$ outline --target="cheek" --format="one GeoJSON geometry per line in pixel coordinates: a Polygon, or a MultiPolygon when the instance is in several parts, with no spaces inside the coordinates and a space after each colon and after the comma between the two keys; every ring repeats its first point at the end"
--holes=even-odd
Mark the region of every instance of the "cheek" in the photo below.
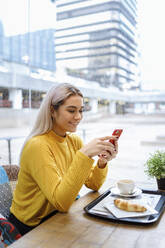
{"type": "Polygon", "coordinates": [[[66,113],[65,115],[59,116],[57,120],[58,123],[63,124],[67,123],[69,118],[68,117],[66,113]]]}
{"type": "Polygon", "coordinates": [[[54,112],[52,116],[53,118],[53,123],[55,124],[59,124],[57,123],[61,122],[61,116],[56,112],[54,112]]]}

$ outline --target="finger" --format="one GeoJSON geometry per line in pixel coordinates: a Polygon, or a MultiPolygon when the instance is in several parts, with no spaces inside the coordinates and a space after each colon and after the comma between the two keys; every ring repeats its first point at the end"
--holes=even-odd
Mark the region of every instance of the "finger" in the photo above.
{"type": "Polygon", "coordinates": [[[112,136],[112,138],[108,141],[114,145],[115,142],[118,138],[114,136],[112,136]]]}
{"type": "Polygon", "coordinates": [[[109,154],[110,153],[106,151],[102,151],[98,156],[101,158],[107,158],[109,154]]]}
{"type": "Polygon", "coordinates": [[[112,138],[112,136],[107,136],[99,138],[99,139],[103,141],[105,140],[108,140],[112,138]]]}
{"type": "Polygon", "coordinates": [[[116,154],[112,154],[114,155],[111,155],[106,158],[107,162],[110,161],[116,157],[116,154]]]}
{"type": "Polygon", "coordinates": [[[110,135],[110,139],[118,140],[118,136],[116,136],[112,135],[111,137],[110,135]]]}
{"type": "Polygon", "coordinates": [[[119,142],[115,141],[115,149],[117,153],[118,151],[118,143],[119,142]]]}
{"type": "Polygon", "coordinates": [[[109,156],[108,152],[106,155],[104,152],[102,153],[98,156],[102,159],[107,159],[109,156]]]}
{"type": "Polygon", "coordinates": [[[118,155],[118,150],[117,152],[114,148],[114,150],[111,150],[110,154],[109,152],[109,156],[114,157],[112,158],[116,157],[117,153],[118,155]]]}
{"type": "Polygon", "coordinates": [[[112,143],[108,141],[109,142],[105,141],[100,141],[100,143],[99,144],[105,147],[109,147],[114,148],[114,144],[112,144],[112,143]]]}
{"type": "Polygon", "coordinates": [[[105,156],[104,157],[106,156],[113,155],[113,153],[117,153],[118,151],[118,144],[114,145],[108,142],[102,142],[104,141],[100,142],[99,146],[100,145],[101,152],[99,153],[105,156]]]}
{"type": "Polygon", "coordinates": [[[111,147],[113,146],[105,146],[103,151],[106,151],[112,155],[112,154],[116,152],[115,146],[111,147]]]}
{"type": "Polygon", "coordinates": [[[103,150],[105,151],[102,151],[102,155],[108,156],[107,155],[110,153],[106,150],[103,150]]]}
{"type": "MultiPolygon", "coordinates": [[[[101,157],[104,158],[102,157],[106,158],[110,156],[111,156],[111,151],[107,150],[103,150],[100,154],[101,157]]],[[[113,149],[113,148],[112,147],[112,149],[113,149]]]]}
{"type": "Polygon", "coordinates": [[[101,154],[99,155],[98,156],[100,160],[106,162],[104,161],[109,161],[109,158],[106,156],[101,154]]]}
{"type": "Polygon", "coordinates": [[[110,152],[105,151],[100,155],[99,159],[104,160],[105,163],[105,159],[107,163],[109,161],[116,157],[117,153],[116,151],[110,152]]]}

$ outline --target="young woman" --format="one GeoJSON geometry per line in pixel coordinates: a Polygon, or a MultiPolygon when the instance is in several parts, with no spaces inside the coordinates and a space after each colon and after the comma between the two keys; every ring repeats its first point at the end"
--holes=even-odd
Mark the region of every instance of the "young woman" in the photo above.
{"type": "Polygon", "coordinates": [[[68,84],[61,84],[50,89],[41,105],[35,125],[27,139],[22,150],[20,160],[20,169],[18,181],[11,206],[9,220],[15,225],[22,235],[29,231],[45,220],[49,215],[55,211],[65,212],[68,211],[84,183],[89,188],[93,190],[98,190],[105,180],[107,173],[107,162],[114,158],[118,151],[118,145],[115,137],[110,136],[97,138],[83,146],[82,140],[76,135],[71,133],[76,131],[78,125],[82,119],[83,109],[83,95],[75,86],[68,84]],[[95,166],[93,157],[98,155],[98,160],[95,166]],[[115,140],[115,145],[107,141],[111,138],[115,140]]]}

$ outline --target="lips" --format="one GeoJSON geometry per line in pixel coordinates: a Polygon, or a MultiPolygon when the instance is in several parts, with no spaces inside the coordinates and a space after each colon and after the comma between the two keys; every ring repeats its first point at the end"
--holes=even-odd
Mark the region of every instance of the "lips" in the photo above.
{"type": "Polygon", "coordinates": [[[68,123],[73,126],[77,126],[79,123],[80,122],[74,123],[70,123],[72,122],[68,123]]]}

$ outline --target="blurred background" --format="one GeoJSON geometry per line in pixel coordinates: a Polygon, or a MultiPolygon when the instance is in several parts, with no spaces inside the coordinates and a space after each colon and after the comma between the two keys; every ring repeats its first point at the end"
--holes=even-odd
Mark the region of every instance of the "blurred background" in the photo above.
{"type": "Polygon", "coordinates": [[[129,168],[139,170],[143,179],[143,165],[149,153],[165,147],[165,77],[164,70],[165,40],[163,25],[165,4],[163,0],[112,0],[53,0],[6,0],[0,2],[0,164],[19,164],[19,155],[21,147],[32,126],[41,103],[48,89],[54,85],[62,83],[71,83],[75,85],[83,92],[85,109],[83,121],[77,131],[85,142],[99,135],[110,135],[115,127],[124,128],[120,143],[120,154],[118,159],[112,163],[118,163],[112,173],[112,177],[118,177],[118,168],[128,165],[126,172],[131,178],[136,174],[129,168]]]}

